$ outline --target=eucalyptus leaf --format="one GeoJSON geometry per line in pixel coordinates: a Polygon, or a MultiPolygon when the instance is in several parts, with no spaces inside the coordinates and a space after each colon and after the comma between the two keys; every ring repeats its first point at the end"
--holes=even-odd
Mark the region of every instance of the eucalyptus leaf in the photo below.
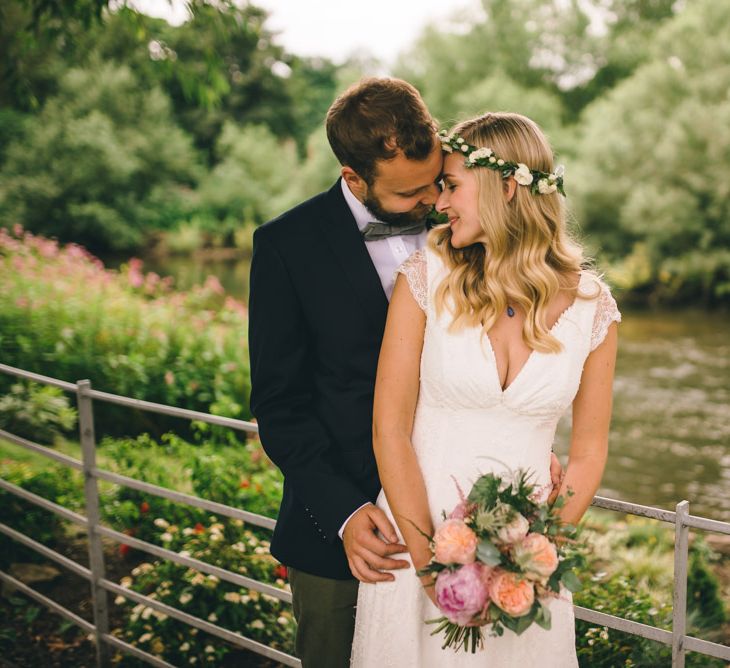
{"type": "Polygon", "coordinates": [[[501,554],[494,544],[484,538],[478,544],[476,553],[479,560],[484,563],[490,566],[497,566],[501,561],[501,554]]]}
{"type": "Polygon", "coordinates": [[[561,580],[562,584],[570,591],[573,593],[578,592],[582,586],[580,581],[574,572],[571,570],[562,574],[561,580]]]}

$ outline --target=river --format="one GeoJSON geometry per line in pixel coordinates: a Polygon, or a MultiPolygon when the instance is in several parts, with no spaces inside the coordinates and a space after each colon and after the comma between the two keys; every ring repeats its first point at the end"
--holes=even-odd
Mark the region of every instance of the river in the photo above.
{"type": "MultiPolygon", "coordinates": [[[[639,503],[672,509],[677,502],[686,499],[690,502],[690,513],[730,521],[730,314],[685,310],[627,311],[623,313],[616,373],[609,459],[599,494],[639,503]]],[[[175,277],[177,287],[184,288],[202,282],[208,274],[215,274],[229,293],[245,301],[247,297],[249,260],[209,260],[184,258],[145,261],[145,269],[175,277]]],[[[559,428],[555,450],[564,459],[568,449],[569,419],[566,415],[559,428]]]]}

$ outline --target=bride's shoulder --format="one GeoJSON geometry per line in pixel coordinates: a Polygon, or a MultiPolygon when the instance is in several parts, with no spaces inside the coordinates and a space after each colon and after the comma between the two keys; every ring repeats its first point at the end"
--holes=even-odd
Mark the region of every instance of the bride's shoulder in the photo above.
{"type": "Polygon", "coordinates": [[[605,339],[609,326],[614,322],[621,322],[622,317],[610,288],[600,275],[591,270],[582,270],[580,284],[583,297],[595,301],[595,309],[592,326],[590,351],[595,350],[605,339]]]}
{"type": "Polygon", "coordinates": [[[413,253],[398,267],[397,272],[404,275],[408,283],[411,293],[421,308],[425,312],[427,305],[427,248],[422,248],[413,253]]]}

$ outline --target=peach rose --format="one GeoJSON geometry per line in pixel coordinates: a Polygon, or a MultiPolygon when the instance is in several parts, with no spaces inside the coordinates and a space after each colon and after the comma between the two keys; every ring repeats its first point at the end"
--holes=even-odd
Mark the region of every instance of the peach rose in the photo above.
{"type": "Polygon", "coordinates": [[[524,539],[529,530],[529,523],[525,517],[519,513],[515,513],[515,514],[511,521],[497,532],[497,537],[502,543],[511,544],[524,539]]]}
{"type": "Polygon", "coordinates": [[[514,557],[517,564],[528,573],[536,575],[539,579],[546,579],[555,571],[558,565],[558,558],[556,546],[543,534],[531,533],[513,547],[514,557]]]}
{"type": "Polygon", "coordinates": [[[436,531],[433,538],[435,545],[435,560],[443,564],[453,563],[466,564],[474,562],[478,540],[476,534],[463,521],[456,519],[450,519],[442,523],[436,531]]]}
{"type": "Polygon", "coordinates": [[[521,578],[518,574],[497,568],[493,572],[490,584],[490,598],[498,607],[510,616],[518,617],[528,614],[534,602],[535,594],[533,584],[525,578],[521,578]]]}

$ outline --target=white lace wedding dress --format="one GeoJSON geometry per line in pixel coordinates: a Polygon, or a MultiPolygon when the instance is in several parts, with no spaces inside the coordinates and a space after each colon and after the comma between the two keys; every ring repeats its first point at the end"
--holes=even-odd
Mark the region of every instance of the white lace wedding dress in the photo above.
{"type": "MultiPolygon", "coordinates": [[[[498,378],[494,353],[488,338],[477,327],[450,334],[448,313],[437,316],[431,298],[446,271],[439,257],[426,248],[413,254],[398,270],[406,276],[412,293],[427,316],[420,372],[420,387],[412,438],[424,479],[434,525],[441,521],[443,509],[448,512],[460,501],[453,477],[466,493],[480,473],[522,468],[534,470],[538,484],[548,485],[551,448],[558,420],[570,406],[578,389],[583,365],[589,353],[602,342],[611,323],[621,318],[608,288],[586,271],[581,274],[579,293],[593,298],[577,298],[550,331],[563,345],[562,352],[549,354],[533,351],[518,375],[504,391],[498,378]]],[[[442,636],[429,636],[434,627],[423,622],[442,616],[425,594],[412,568],[396,571],[394,582],[360,584],[352,658],[354,668],[439,668],[476,666],[494,668],[569,668],[577,665],[574,636],[574,619],[570,594],[550,601],[552,626],[548,632],[534,625],[518,637],[507,629],[502,637],[490,637],[485,626],[485,648],[475,654],[441,649],[442,636]]],[[[382,491],[376,503],[396,525],[382,491]]]]}

